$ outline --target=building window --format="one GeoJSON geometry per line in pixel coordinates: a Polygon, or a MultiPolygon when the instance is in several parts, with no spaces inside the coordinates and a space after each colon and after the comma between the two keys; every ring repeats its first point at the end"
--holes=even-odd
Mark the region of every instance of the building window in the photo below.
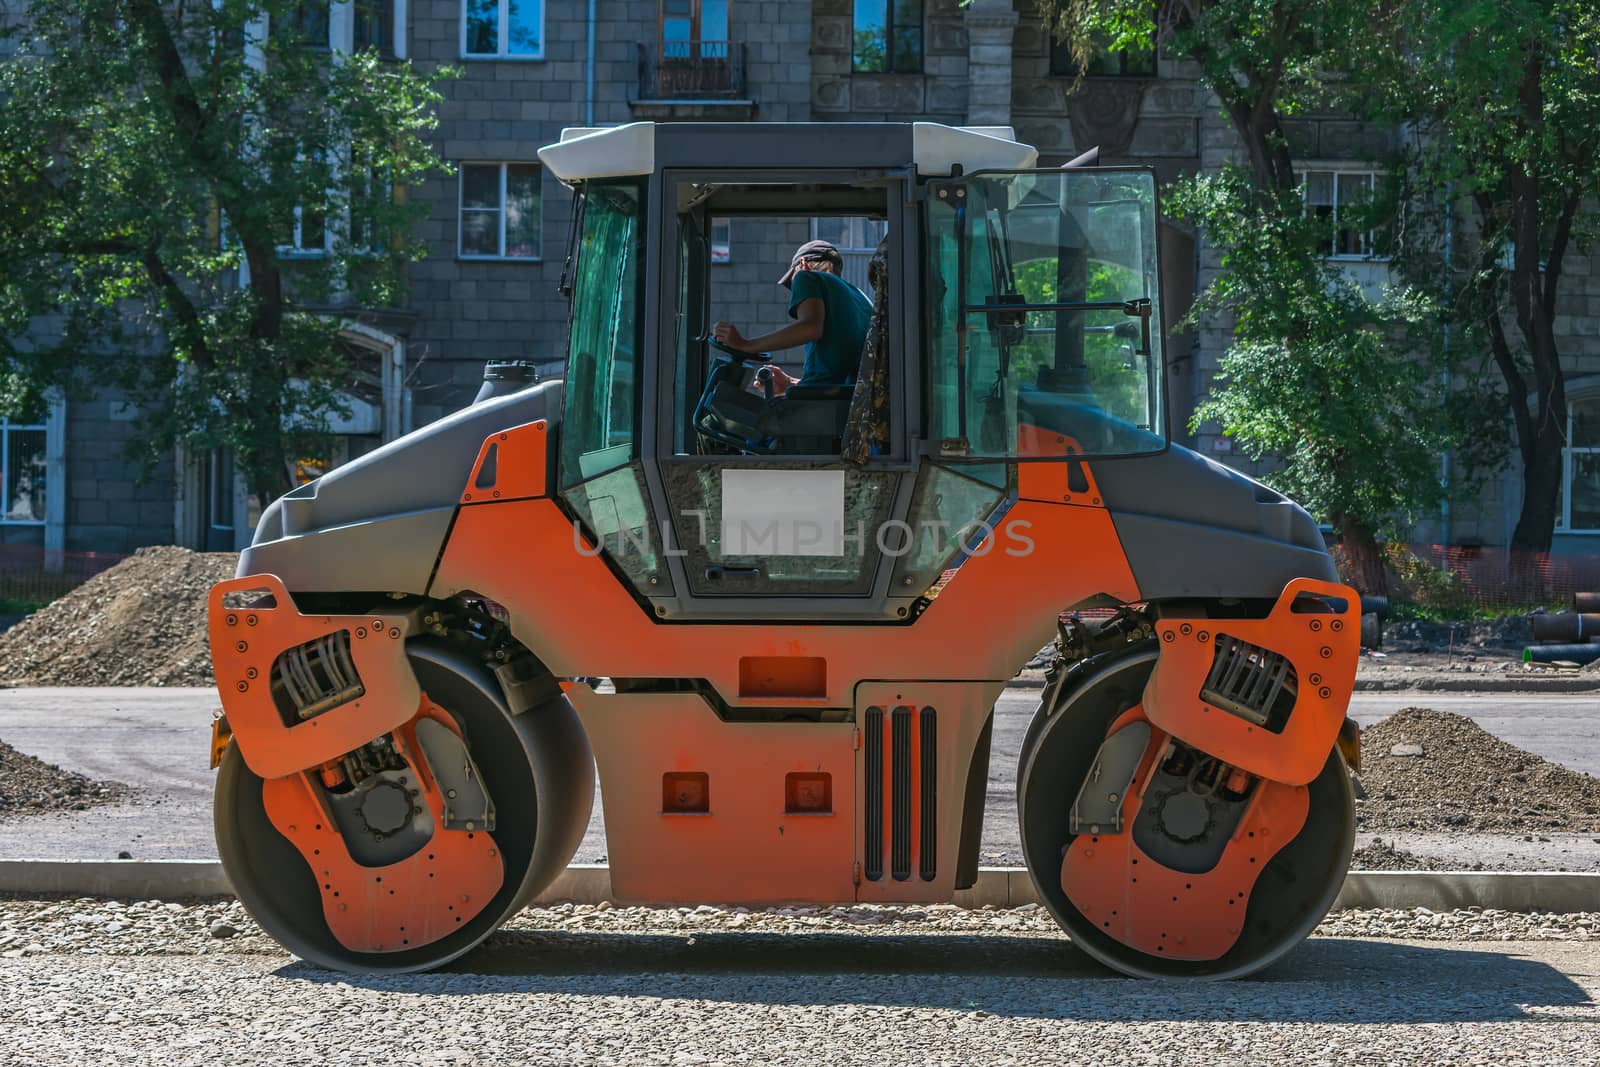
{"type": "Polygon", "coordinates": [[[310,48],[327,49],[330,45],[329,0],[301,0],[295,5],[287,10],[285,22],[279,25],[289,38],[310,48]]]}
{"type": "MultiPolygon", "coordinates": [[[[1087,69],[1080,72],[1086,77],[1125,77],[1152,78],[1156,76],[1156,50],[1153,42],[1148,49],[1112,51],[1101,41],[1095,42],[1087,69]]],[[[1080,73],[1079,67],[1072,55],[1070,45],[1052,37],[1049,58],[1049,72],[1051,76],[1077,78],[1080,73]]]]}
{"type": "Polygon", "coordinates": [[[1600,533],[1600,395],[1568,401],[1567,446],[1563,454],[1563,492],[1557,527],[1565,532],[1600,533]]]}
{"type": "Polygon", "coordinates": [[[1373,259],[1373,232],[1363,217],[1372,201],[1377,185],[1377,173],[1370,171],[1305,170],[1303,174],[1301,187],[1305,213],[1328,221],[1328,254],[1333,259],[1373,259]]]}
{"type": "Polygon", "coordinates": [[[870,296],[873,292],[868,277],[868,265],[887,232],[887,222],[857,216],[816,218],[812,219],[812,239],[827,240],[839,249],[843,262],[842,277],[870,296]]]}
{"type": "Polygon", "coordinates": [[[394,11],[393,0],[353,0],[353,46],[355,50],[374,49],[384,56],[394,55],[394,11]]]}
{"type": "Polygon", "coordinates": [[[380,227],[381,217],[385,207],[395,202],[395,193],[387,171],[382,168],[354,163],[351,168],[349,195],[349,245],[352,250],[363,252],[381,251],[384,247],[384,236],[380,227]]]}
{"type": "Polygon", "coordinates": [[[463,258],[503,258],[538,259],[540,251],[541,219],[540,165],[531,163],[464,163],[460,169],[459,209],[460,217],[458,253],[463,258]]]}
{"type": "Polygon", "coordinates": [[[729,29],[729,0],[660,0],[659,23],[663,58],[682,59],[725,59],[728,53],[729,29]]]}
{"type": "Polygon", "coordinates": [[[20,424],[0,419],[0,496],[4,502],[4,510],[0,517],[0,525],[39,525],[46,521],[47,451],[47,430],[43,424],[20,424]]]}
{"type": "Polygon", "coordinates": [[[324,212],[298,206],[294,209],[290,243],[279,250],[285,254],[303,256],[321,256],[328,250],[329,233],[324,212]]]}
{"type": "Polygon", "coordinates": [[[711,263],[716,264],[726,264],[732,262],[731,249],[731,220],[726,218],[713,218],[711,222],[710,238],[711,254],[711,263]]]}
{"type": "Polygon", "coordinates": [[[888,73],[920,73],[923,68],[923,19],[922,0],[855,0],[853,30],[853,69],[858,72],[888,73]]]}
{"type": "Polygon", "coordinates": [[[469,58],[541,58],[543,53],[543,0],[463,0],[461,47],[463,56],[469,58]]]}

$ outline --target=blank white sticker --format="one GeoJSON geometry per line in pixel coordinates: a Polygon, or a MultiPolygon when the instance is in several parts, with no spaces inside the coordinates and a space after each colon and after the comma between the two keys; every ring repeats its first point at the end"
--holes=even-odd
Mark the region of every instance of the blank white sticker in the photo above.
{"type": "Polygon", "coordinates": [[[722,555],[727,556],[796,556],[839,557],[844,554],[844,472],[840,470],[740,470],[724,468],[721,474],[721,521],[722,555]]]}

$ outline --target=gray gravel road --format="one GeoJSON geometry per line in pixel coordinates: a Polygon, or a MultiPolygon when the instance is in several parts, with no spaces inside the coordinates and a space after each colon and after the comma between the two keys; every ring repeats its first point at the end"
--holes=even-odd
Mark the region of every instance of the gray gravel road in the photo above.
{"type": "MultiPolygon", "coordinates": [[[[112,858],[125,849],[138,859],[215,858],[210,819],[212,776],[206,765],[210,718],[219,700],[212,689],[22,689],[0,690],[0,737],[23,751],[93,777],[114,779],[139,787],[140,795],[130,802],[79,813],[0,821],[0,857],[112,858]]],[[[1353,716],[1367,725],[1405,706],[1422,705],[1467,715],[1507,741],[1587,773],[1600,774],[1600,696],[1536,694],[1357,693],[1352,702],[1353,716]]],[[[1015,769],[1021,740],[1039,699],[1038,690],[1010,689],[1003,694],[997,706],[981,861],[986,864],[1009,865],[1021,863],[1015,816],[1015,769]]],[[[1591,835],[1552,835],[1553,841],[1523,841],[1519,835],[1482,836],[1468,843],[1442,835],[1406,835],[1401,847],[1423,854],[1449,856],[1463,862],[1584,870],[1600,869],[1600,846],[1591,835]]],[[[597,790],[594,819],[575,861],[604,862],[606,851],[597,790]]]]}
{"type": "Polygon", "coordinates": [[[550,909],[530,912],[448,973],[395,977],[336,976],[291,960],[264,940],[236,906],[0,903],[0,932],[39,938],[1,960],[0,1064],[239,1064],[712,1063],[913,1065],[1087,1063],[1193,1064],[1334,1063],[1570,1064],[1595,1062],[1600,1028],[1600,915],[1503,921],[1492,914],[1356,912],[1339,915],[1316,936],[1259,978],[1218,984],[1135,981],[1112,977],[1065,942],[1036,908],[997,912],[863,908],[748,915],[720,910],[550,909]],[[223,941],[209,936],[211,924],[232,919],[240,930],[223,941]],[[1439,940],[1448,921],[1459,940],[1439,940]]]}

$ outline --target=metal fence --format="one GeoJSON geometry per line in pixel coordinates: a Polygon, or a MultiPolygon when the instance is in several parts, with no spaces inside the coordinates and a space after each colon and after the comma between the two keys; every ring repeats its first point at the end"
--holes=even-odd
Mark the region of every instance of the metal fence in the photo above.
{"type": "Polygon", "coordinates": [[[669,41],[657,44],[638,44],[639,100],[707,100],[742,99],[745,94],[745,48],[742,42],[716,41],[669,41]]]}
{"type": "Polygon", "coordinates": [[[36,546],[14,545],[0,545],[0,599],[41,605],[63,596],[90,578],[127,558],[124,554],[110,553],[49,551],[36,546]]]}

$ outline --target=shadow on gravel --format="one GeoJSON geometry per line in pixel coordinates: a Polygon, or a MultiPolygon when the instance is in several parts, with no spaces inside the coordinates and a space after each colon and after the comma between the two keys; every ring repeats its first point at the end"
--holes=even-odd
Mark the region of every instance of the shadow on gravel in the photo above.
{"type": "Polygon", "coordinates": [[[299,962],[278,970],[279,977],[315,983],[346,983],[376,990],[449,996],[529,993],[686,999],[770,1005],[837,1005],[982,1010],[995,1015],[1124,1022],[1167,1020],[1404,1023],[1516,1020],[1531,1017],[1526,1010],[1592,1006],[1584,989],[1550,965],[1488,948],[1427,946],[1326,938],[1305,942],[1279,963],[1252,978],[1227,982],[1134,980],[1117,976],[1061,939],[1008,936],[697,933],[683,936],[502,931],[463,960],[438,973],[393,976],[333,974],[299,962]]]}

